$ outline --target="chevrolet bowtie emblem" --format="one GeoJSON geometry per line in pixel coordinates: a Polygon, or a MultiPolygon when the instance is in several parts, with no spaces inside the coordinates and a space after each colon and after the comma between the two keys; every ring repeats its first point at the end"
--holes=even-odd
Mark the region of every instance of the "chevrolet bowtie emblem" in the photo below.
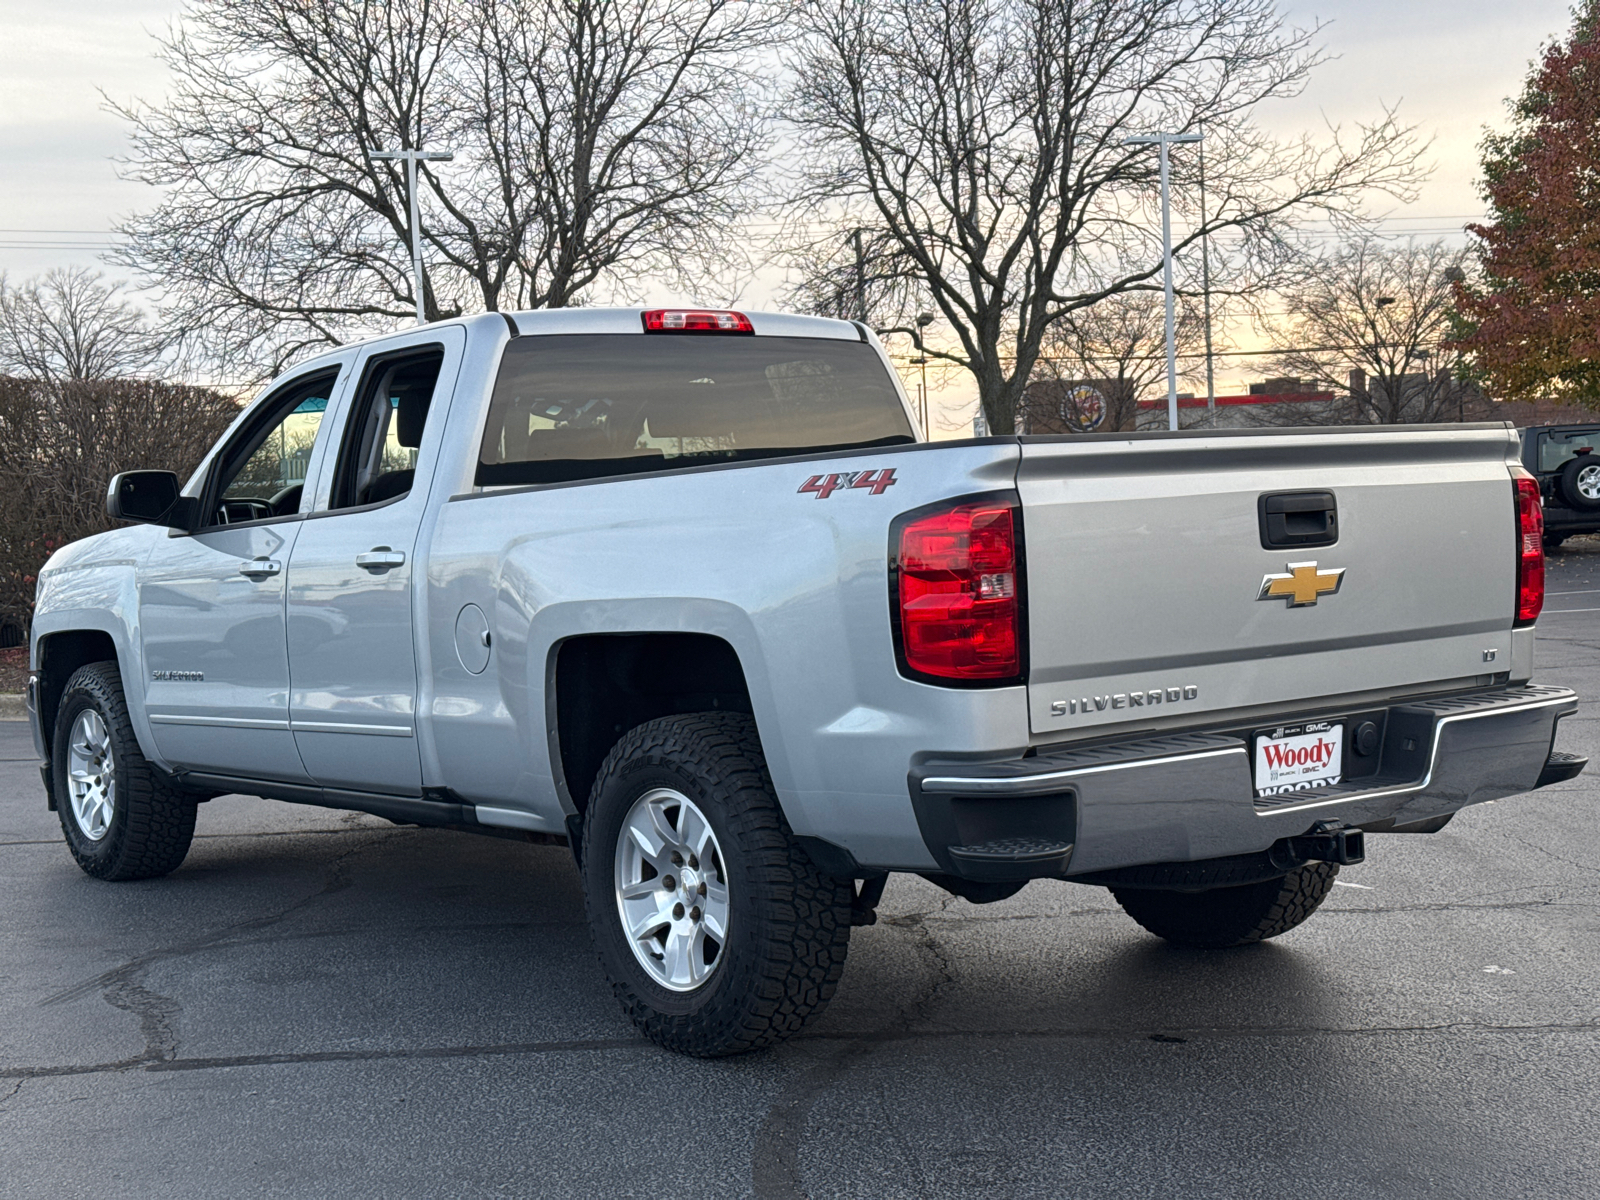
{"type": "Polygon", "coordinates": [[[1289,563],[1287,573],[1264,575],[1258,599],[1262,600],[1286,598],[1290,607],[1315,605],[1321,595],[1337,593],[1342,583],[1345,568],[1319,570],[1317,562],[1289,563]]]}

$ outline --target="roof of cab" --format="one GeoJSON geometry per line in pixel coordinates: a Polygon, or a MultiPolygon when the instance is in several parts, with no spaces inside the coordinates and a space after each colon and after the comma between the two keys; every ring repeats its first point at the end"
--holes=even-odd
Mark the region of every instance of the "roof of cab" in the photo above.
{"type": "MultiPolygon", "coordinates": [[[[520,335],[599,333],[643,334],[642,308],[577,307],[562,309],[531,310],[505,313],[480,313],[439,321],[436,325],[470,325],[510,320],[520,335]]],[[[868,342],[872,340],[865,327],[849,321],[804,315],[738,310],[748,317],[756,335],[823,338],[868,342]]],[[[303,372],[351,350],[415,331],[418,327],[402,327],[329,348],[291,365],[284,374],[303,372]]]]}
{"type": "MultiPolygon", "coordinates": [[[[577,308],[533,310],[507,313],[521,334],[598,333],[643,333],[642,308],[577,308]]],[[[848,321],[803,315],[740,310],[749,319],[756,335],[825,338],[860,341],[866,340],[862,327],[848,321]]]]}

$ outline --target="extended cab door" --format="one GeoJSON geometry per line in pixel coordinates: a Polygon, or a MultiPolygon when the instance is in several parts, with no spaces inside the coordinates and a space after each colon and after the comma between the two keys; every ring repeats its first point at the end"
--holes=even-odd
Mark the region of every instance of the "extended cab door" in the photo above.
{"type": "Polygon", "coordinates": [[[417,674],[413,638],[414,549],[428,497],[441,432],[465,342],[464,330],[449,326],[387,340],[368,349],[356,365],[354,390],[315,510],[303,524],[288,565],[288,631],[291,717],[296,745],[312,780],[325,787],[399,795],[420,795],[421,771],[416,735],[417,674]]]}
{"type": "Polygon", "coordinates": [[[289,728],[289,680],[285,615],[285,571],[302,519],[304,487],[325,441],[324,417],[341,373],[337,366],[310,372],[288,382],[263,401],[214,457],[201,499],[208,523],[196,532],[160,540],[139,575],[139,629],[143,644],[149,719],[161,754],[177,768],[248,778],[301,782],[307,780],[289,728]]]}

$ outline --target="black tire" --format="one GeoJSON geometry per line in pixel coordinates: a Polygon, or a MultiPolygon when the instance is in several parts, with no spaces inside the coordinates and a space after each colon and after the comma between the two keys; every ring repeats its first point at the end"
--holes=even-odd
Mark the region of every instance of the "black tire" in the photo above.
{"type": "Polygon", "coordinates": [[[1149,932],[1175,944],[1207,948],[1220,948],[1248,944],[1275,937],[1301,924],[1317,909],[1330,891],[1338,872],[1337,864],[1317,862],[1300,867],[1280,878],[1242,886],[1187,892],[1152,889],[1110,889],[1125,912],[1149,932]]]}
{"type": "Polygon", "coordinates": [[[729,1056],[767,1046],[794,1034],[827,1006],[843,973],[851,927],[852,882],[820,873],[791,833],[776,799],[752,718],[744,714],[712,712],[655,719],[628,732],[609,753],[593,786],[584,821],[582,871],[587,911],[603,969],[624,1009],[640,1031],[667,1049],[701,1057],[729,1056]],[[619,835],[634,803],[656,788],[674,789],[693,803],[705,817],[721,849],[721,871],[728,895],[728,935],[706,980],[690,991],[672,990],[653,979],[637,959],[622,924],[614,875],[619,835]]]}
{"type": "Polygon", "coordinates": [[[132,731],[116,662],[101,662],[80,668],[69,680],[60,701],[52,741],[52,771],[59,818],[67,846],[81,869],[94,878],[111,881],[147,879],[167,875],[182,863],[191,845],[196,815],[195,799],[179,789],[145,760],[132,731]],[[104,724],[112,754],[113,812],[102,837],[92,838],[75,815],[68,771],[70,743],[75,723],[87,708],[96,712],[104,724]]]}
{"type": "Polygon", "coordinates": [[[1575,510],[1587,512],[1600,512],[1600,457],[1586,453],[1573,458],[1562,467],[1559,478],[1559,490],[1563,499],[1575,510]]]}

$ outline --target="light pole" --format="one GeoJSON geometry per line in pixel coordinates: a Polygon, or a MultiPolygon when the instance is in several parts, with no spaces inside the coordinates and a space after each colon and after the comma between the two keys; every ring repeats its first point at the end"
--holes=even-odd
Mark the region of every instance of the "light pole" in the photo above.
{"type": "Polygon", "coordinates": [[[934,319],[933,313],[921,312],[914,320],[920,332],[917,341],[921,378],[920,382],[921,394],[921,415],[925,438],[931,436],[929,430],[929,404],[926,369],[927,363],[927,354],[922,335],[934,319]]]}
{"type": "Polygon", "coordinates": [[[449,161],[453,159],[453,152],[431,152],[418,149],[405,149],[392,151],[374,150],[370,157],[374,160],[401,160],[405,162],[409,210],[414,289],[418,325],[426,324],[420,228],[420,214],[417,181],[417,163],[425,161],[449,161]]]}
{"type": "Polygon", "coordinates": [[[1124,138],[1122,145],[1157,145],[1159,149],[1164,269],[1166,351],[1167,359],[1169,429],[1177,430],[1179,425],[1176,375],[1175,316],[1170,210],[1169,149],[1170,145],[1201,142],[1203,135],[1199,133],[1158,133],[1124,138]]]}
{"type": "Polygon", "coordinates": [[[881,338],[893,333],[903,333],[911,336],[919,356],[910,360],[911,365],[918,365],[921,371],[920,400],[920,417],[925,438],[929,436],[929,419],[926,375],[927,353],[924,342],[924,331],[934,320],[933,314],[925,312],[917,314],[914,327],[903,326],[880,328],[875,331],[881,338]]]}
{"type": "MultiPolygon", "coordinates": [[[[1209,240],[1204,145],[1203,139],[1199,148],[1199,198],[1200,202],[1204,336],[1206,360],[1207,406],[1207,427],[1214,427],[1216,422],[1216,398],[1215,391],[1211,296],[1211,279],[1209,261],[1209,240]]],[[[1199,130],[1202,140],[1205,132],[1203,122],[1199,130]]]]}

